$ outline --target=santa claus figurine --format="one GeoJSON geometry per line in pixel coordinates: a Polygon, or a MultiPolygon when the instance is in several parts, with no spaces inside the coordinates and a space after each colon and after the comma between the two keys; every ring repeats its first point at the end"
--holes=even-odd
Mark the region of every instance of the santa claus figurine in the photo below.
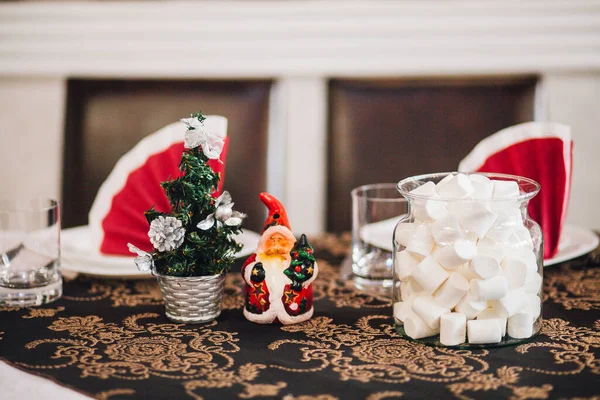
{"type": "Polygon", "coordinates": [[[318,267],[314,257],[312,248],[303,234],[297,242],[292,232],[284,207],[275,197],[267,193],[260,193],[259,197],[268,209],[269,213],[264,226],[262,235],[257,246],[256,252],[247,259],[242,267],[242,274],[246,284],[245,293],[244,315],[249,321],[265,324],[277,322],[284,324],[292,324],[302,322],[311,318],[314,312],[312,283],[318,274],[318,267]]]}

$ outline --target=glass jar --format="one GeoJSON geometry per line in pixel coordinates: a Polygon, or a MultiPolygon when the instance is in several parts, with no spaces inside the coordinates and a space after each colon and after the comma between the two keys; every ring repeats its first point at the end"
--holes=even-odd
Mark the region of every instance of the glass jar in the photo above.
{"type": "Polygon", "coordinates": [[[540,185],[531,179],[511,175],[488,173],[437,173],[406,178],[398,183],[397,189],[409,201],[409,211],[395,227],[393,238],[393,309],[395,326],[403,337],[433,345],[465,347],[491,347],[521,343],[537,335],[542,327],[541,298],[543,270],[543,239],[540,227],[527,213],[528,202],[540,191],[540,185]]]}

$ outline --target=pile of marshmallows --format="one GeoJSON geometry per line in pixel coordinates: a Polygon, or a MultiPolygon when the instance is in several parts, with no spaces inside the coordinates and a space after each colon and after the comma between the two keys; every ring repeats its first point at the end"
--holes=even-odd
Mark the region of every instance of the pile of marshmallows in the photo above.
{"type": "Polygon", "coordinates": [[[542,283],[531,233],[524,225],[520,202],[513,199],[521,194],[516,181],[491,180],[480,174],[449,174],[436,185],[430,181],[411,191],[416,199],[411,202],[415,222],[398,224],[394,240],[405,249],[395,253],[394,268],[400,283],[400,301],[394,303],[394,317],[403,322],[405,333],[414,340],[439,334],[441,344],[449,346],[458,345],[467,341],[472,344],[499,343],[506,334],[519,339],[531,337],[534,332],[534,324],[541,312],[541,301],[539,295],[542,283]]]}

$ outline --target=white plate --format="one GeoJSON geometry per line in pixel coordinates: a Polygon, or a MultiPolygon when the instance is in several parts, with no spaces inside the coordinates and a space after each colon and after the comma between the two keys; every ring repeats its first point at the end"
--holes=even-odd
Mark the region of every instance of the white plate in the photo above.
{"type": "Polygon", "coordinates": [[[597,248],[599,244],[599,239],[596,233],[586,228],[569,225],[565,225],[560,239],[558,252],[554,257],[544,260],[544,266],[548,266],[559,263],[587,254],[597,248]]]}
{"type": "MultiPolygon", "coordinates": [[[[133,261],[133,256],[104,255],[93,249],[91,244],[88,226],[81,226],[73,228],[61,230],[61,269],[69,271],[98,276],[133,277],[153,276],[148,272],[142,272],[138,270],[133,261]]],[[[260,238],[259,234],[245,229],[241,234],[235,236],[236,241],[244,246],[242,250],[235,255],[239,258],[245,257],[253,253],[260,238]]]]}
{"type": "Polygon", "coordinates": [[[360,236],[363,241],[371,245],[392,252],[392,240],[394,228],[403,216],[404,215],[399,216],[363,226],[360,231],[360,236]]]}
{"type": "MultiPolygon", "coordinates": [[[[566,261],[581,256],[590,252],[599,246],[599,238],[594,232],[586,228],[569,225],[565,225],[560,239],[558,252],[554,257],[544,260],[544,265],[548,266],[566,261]]],[[[372,245],[388,251],[392,251],[392,237],[394,228],[400,217],[390,219],[367,225],[361,231],[361,236],[364,241],[372,245]]]]}

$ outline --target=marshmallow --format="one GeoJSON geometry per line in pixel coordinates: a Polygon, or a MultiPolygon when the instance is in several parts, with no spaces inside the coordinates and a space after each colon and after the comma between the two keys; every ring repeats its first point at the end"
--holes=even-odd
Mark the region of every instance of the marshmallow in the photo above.
{"type": "Polygon", "coordinates": [[[409,192],[413,194],[420,196],[429,197],[436,196],[438,195],[436,185],[431,181],[429,181],[425,183],[414,189],[409,192]]]}
{"type": "Polygon", "coordinates": [[[448,204],[449,215],[458,218],[459,220],[466,216],[470,214],[472,210],[475,203],[466,201],[467,202],[459,201],[450,201],[448,204]]]}
{"type": "MultiPolygon", "coordinates": [[[[483,255],[476,255],[468,264],[470,269],[478,278],[485,279],[489,279],[497,275],[500,271],[500,265],[496,259],[492,257],[483,255]]],[[[479,246],[478,249],[479,252],[479,246]]]]}
{"type": "Polygon", "coordinates": [[[493,192],[492,197],[498,199],[502,199],[516,197],[520,195],[519,187],[517,182],[513,181],[492,180],[493,188],[493,192]]]}
{"type": "Polygon", "coordinates": [[[509,290],[507,294],[503,297],[497,300],[494,300],[493,307],[498,308],[509,317],[510,317],[523,310],[528,305],[529,301],[527,294],[522,288],[517,289],[513,289],[509,290]]]}
{"type": "Polygon", "coordinates": [[[473,273],[469,266],[469,264],[463,264],[463,265],[456,269],[456,271],[460,273],[466,280],[470,281],[473,279],[480,279],[478,278],[480,277],[473,273]]]}
{"type": "Polygon", "coordinates": [[[437,305],[431,296],[422,295],[415,298],[412,303],[411,310],[428,325],[431,329],[439,329],[441,316],[450,312],[450,308],[441,307],[437,305]]]}
{"type": "Polygon", "coordinates": [[[487,308],[487,302],[479,300],[475,297],[470,290],[459,302],[455,307],[455,311],[465,314],[467,319],[473,319],[477,317],[481,312],[487,308]]]}
{"type": "Polygon", "coordinates": [[[523,311],[515,314],[508,318],[507,327],[507,332],[509,336],[519,339],[528,338],[533,335],[533,327],[534,319],[532,315],[527,312],[523,311]]]}
{"type": "Polygon", "coordinates": [[[447,313],[449,314],[442,315],[440,319],[440,343],[447,346],[451,346],[458,345],[465,342],[466,334],[466,325],[467,321],[465,315],[460,313],[447,313]]]}
{"type": "Polygon", "coordinates": [[[493,307],[488,307],[477,316],[477,320],[492,319],[496,320],[499,324],[502,332],[502,336],[505,336],[506,334],[507,317],[502,311],[498,309],[493,307]]]}
{"type": "Polygon", "coordinates": [[[412,237],[413,230],[414,230],[417,224],[413,223],[401,223],[396,226],[395,231],[394,240],[399,244],[405,247],[407,247],[412,237]]]}
{"type": "Polygon", "coordinates": [[[441,220],[435,221],[431,226],[431,232],[433,237],[435,241],[438,245],[448,245],[457,240],[463,238],[464,231],[460,225],[457,217],[449,216],[441,220]]]}
{"type": "Polygon", "coordinates": [[[467,214],[462,217],[460,222],[462,227],[468,231],[473,233],[479,238],[484,237],[488,231],[493,225],[497,218],[498,215],[484,207],[478,207],[477,209],[467,214]]]}
{"type": "Polygon", "coordinates": [[[445,218],[448,214],[448,207],[446,202],[442,200],[438,200],[439,196],[436,196],[431,199],[423,200],[417,200],[413,203],[414,209],[414,213],[416,220],[429,222],[439,220],[445,218]]]}
{"type": "Polygon", "coordinates": [[[528,294],[528,297],[529,301],[528,305],[525,309],[525,311],[532,315],[532,316],[534,320],[538,318],[541,314],[541,298],[536,294],[528,294]]]}
{"type": "Polygon", "coordinates": [[[533,294],[537,294],[540,292],[542,285],[542,276],[535,271],[528,270],[527,276],[523,288],[526,293],[533,294]]]}
{"type": "Polygon", "coordinates": [[[445,202],[435,199],[440,197],[438,194],[436,185],[431,181],[429,181],[424,184],[409,192],[412,194],[430,198],[428,199],[423,199],[415,200],[412,205],[413,207],[413,213],[416,219],[422,221],[438,220],[444,218],[447,214],[447,206],[445,202]]]}
{"type": "Polygon", "coordinates": [[[405,321],[407,317],[411,315],[411,313],[412,313],[410,304],[407,302],[396,302],[398,303],[394,303],[393,308],[394,317],[399,320],[403,322],[405,321]]]}
{"type": "Polygon", "coordinates": [[[496,220],[490,229],[486,232],[486,236],[498,242],[508,243],[510,236],[514,234],[517,229],[523,227],[523,222],[521,213],[519,209],[515,207],[509,207],[511,208],[496,212],[497,216],[496,220]]]}
{"type": "Polygon", "coordinates": [[[516,228],[513,234],[508,237],[508,241],[507,245],[516,250],[521,250],[532,251],[534,248],[533,241],[528,229],[523,226],[516,228]]]}
{"type": "Polygon", "coordinates": [[[451,173],[447,175],[436,184],[437,189],[439,192],[439,188],[443,186],[447,183],[454,179],[455,174],[451,173]]]}
{"type": "Polygon", "coordinates": [[[534,255],[530,252],[525,253],[517,252],[513,252],[512,254],[508,254],[502,261],[502,268],[507,269],[511,268],[512,271],[522,270],[526,272],[529,271],[537,271],[537,263],[534,255]]]}
{"type": "Polygon", "coordinates": [[[494,300],[502,298],[508,293],[508,283],[505,277],[501,276],[496,276],[489,279],[483,280],[475,279],[470,282],[472,288],[475,295],[481,300],[494,300]]]}
{"type": "Polygon", "coordinates": [[[474,188],[473,197],[475,199],[491,199],[493,196],[494,183],[490,179],[483,175],[476,174],[472,174],[468,176],[472,183],[474,188]]]}
{"type": "Polygon", "coordinates": [[[439,200],[427,200],[425,204],[425,211],[427,218],[435,221],[442,219],[446,217],[448,213],[447,203],[439,200]]]}
{"type": "Polygon", "coordinates": [[[438,187],[438,191],[439,195],[445,198],[460,199],[468,197],[472,195],[475,190],[472,182],[467,175],[459,173],[450,180],[446,182],[438,187]]]}
{"type": "MultiPolygon", "coordinates": [[[[523,251],[519,252],[516,252],[507,256],[502,262],[503,271],[502,275],[508,279],[510,288],[516,288],[524,286],[528,278],[532,280],[537,280],[533,275],[537,275],[537,260],[535,254],[530,251],[523,251]]],[[[536,281],[531,283],[535,285],[536,281]]]]}
{"type": "Polygon", "coordinates": [[[397,252],[394,260],[395,270],[397,275],[400,280],[405,280],[409,277],[420,261],[420,260],[415,257],[405,250],[397,252]]]}
{"type": "Polygon", "coordinates": [[[479,238],[475,233],[471,232],[467,232],[465,235],[464,239],[468,241],[469,241],[475,245],[477,245],[479,238]]]}
{"type": "Polygon", "coordinates": [[[476,344],[499,343],[502,339],[502,333],[500,324],[494,319],[488,319],[486,320],[473,320],[467,321],[467,331],[469,343],[476,344]]]}
{"type": "Polygon", "coordinates": [[[508,282],[509,288],[513,289],[521,287],[525,284],[526,279],[527,275],[527,264],[521,261],[508,257],[502,262],[502,266],[503,264],[502,275],[506,278],[508,282]]]}
{"type": "Polygon", "coordinates": [[[429,256],[418,264],[417,268],[412,272],[412,276],[423,288],[427,293],[432,294],[436,289],[442,285],[449,275],[433,257],[429,256]]]}
{"type": "MultiPolygon", "coordinates": [[[[530,272],[537,272],[538,269],[537,258],[534,252],[530,251],[514,251],[508,258],[507,256],[507,261],[511,261],[511,262],[515,260],[524,264],[527,271],[530,272]]],[[[507,267],[503,260],[503,267],[507,267]]]]}
{"type": "Polygon", "coordinates": [[[499,264],[503,260],[504,256],[504,247],[502,244],[495,241],[487,237],[485,237],[480,239],[477,243],[477,254],[479,255],[493,257],[499,264]]]}
{"type": "Polygon", "coordinates": [[[402,301],[411,302],[414,297],[426,292],[424,290],[412,277],[406,280],[401,282],[400,287],[401,297],[402,301]]]}
{"type": "Polygon", "coordinates": [[[425,257],[429,255],[433,249],[434,243],[430,228],[428,224],[419,224],[415,226],[413,231],[412,236],[409,241],[406,250],[417,255],[425,257]]]}
{"type": "Polygon", "coordinates": [[[418,339],[426,337],[433,336],[439,333],[439,330],[433,329],[431,328],[416,315],[413,312],[411,315],[407,316],[404,322],[404,330],[407,335],[413,339],[418,339]]]}
{"type": "Polygon", "coordinates": [[[449,277],[437,291],[434,297],[435,302],[440,306],[450,308],[450,309],[454,308],[461,299],[469,290],[469,282],[460,273],[452,272],[449,277]]]}
{"type": "Polygon", "coordinates": [[[471,259],[476,255],[477,249],[473,242],[466,240],[460,239],[448,246],[437,249],[434,253],[434,257],[438,263],[447,269],[454,269],[458,267],[471,259]]]}

